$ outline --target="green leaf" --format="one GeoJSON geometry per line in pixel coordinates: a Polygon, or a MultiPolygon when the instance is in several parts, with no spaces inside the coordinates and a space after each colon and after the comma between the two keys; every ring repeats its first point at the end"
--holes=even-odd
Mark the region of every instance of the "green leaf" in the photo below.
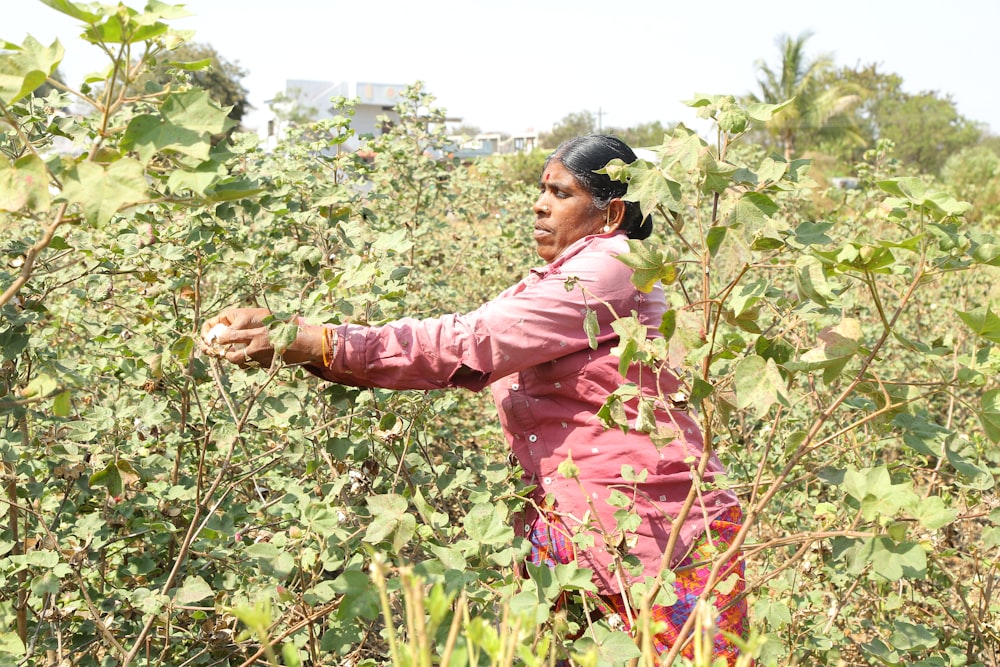
{"type": "Polygon", "coordinates": [[[792,238],[796,244],[804,247],[814,245],[826,245],[832,243],[832,239],[825,233],[833,227],[833,223],[802,222],[794,231],[792,238]]]}
{"type": "Polygon", "coordinates": [[[0,211],[18,211],[25,208],[35,211],[48,211],[50,201],[48,175],[44,162],[34,154],[25,155],[12,164],[8,160],[4,154],[0,153],[0,211]]]}
{"type": "Polygon", "coordinates": [[[757,172],[759,182],[764,183],[776,183],[781,180],[790,165],[783,160],[770,156],[763,160],[757,172]]]}
{"type": "Polygon", "coordinates": [[[939,642],[937,635],[929,628],[923,625],[913,624],[903,620],[893,620],[894,631],[889,639],[889,643],[893,648],[904,651],[925,650],[935,647],[939,642]]]}
{"type": "Polygon", "coordinates": [[[899,428],[903,435],[903,442],[916,452],[928,456],[941,456],[944,441],[952,432],[934,423],[922,415],[911,415],[907,413],[902,413],[893,418],[893,425],[899,428]]]}
{"type": "Polygon", "coordinates": [[[960,319],[974,332],[978,335],[994,343],[1000,344],[1000,318],[993,312],[988,304],[981,308],[966,312],[956,311],[960,319]]]}
{"type": "Polygon", "coordinates": [[[36,396],[42,396],[47,397],[59,388],[59,382],[52,376],[44,372],[36,375],[21,392],[21,395],[26,398],[30,398],[36,396]]]}
{"type": "Polygon", "coordinates": [[[656,428],[656,419],[652,401],[641,397],[639,401],[638,412],[635,424],[635,429],[640,432],[647,433],[653,432],[656,428]]]}
{"type": "Polygon", "coordinates": [[[643,217],[651,214],[659,205],[670,211],[679,212],[682,207],[682,196],[680,184],[670,178],[658,168],[654,167],[643,161],[638,161],[629,168],[630,179],[627,193],[623,200],[639,203],[641,212],[643,217]]]}
{"type": "Polygon", "coordinates": [[[142,163],[147,164],[157,154],[163,151],[172,150],[188,155],[201,161],[209,159],[210,144],[203,140],[203,135],[192,129],[174,125],[161,116],[149,114],[134,117],[128,124],[122,143],[123,148],[136,151],[142,163]]]}
{"type": "Polygon", "coordinates": [[[123,158],[106,167],[90,162],[82,162],[72,168],[65,179],[63,194],[67,200],[80,204],[89,223],[98,227],[105,225],[120,210],[130,204],[136,204],[148,198],[148,188],[142,165],[136,160],[129,158],[123,158]]]}
{"type": "Polygon", "coordinates": [[[169,66],[186,71],[198,71],[206,69],[210,67],[212,62],[210,58],[205,58],[200,60],[187,62],[173,61],[169,62],[169,66]]]}
{"type": "Polygon", "coordinates": [[[740,170],[731,165],[717,162],[708,151],[700,155],[699,166],[705,177],[700,189],[706,195],[725,192],[740,170]]]}
{"type": "Polygon", "coordinates": [[[980,400],[981,410],[976,413],[989,440],[995,444],[1000,443],[1000,389],[993,389],[984,393],[980,400]]]}
{"type": "Polygon", "coordinates": [[[897,581],[902,578],[917,579],[923,578],[927,572],[927,565],[926,554],[919,544],[908,542],[896,543],[888,537],[878,537],[866,541],[857,554],[860,563],[866,561],[870,563],[874,573],[889,581],[897,581]]]}
{"type": "Polygon", "coordinates": [[[720,225],[711,228],[706,235],[706,245],[712,257],[716,256],[721,245],[726,236],[728,228],[720,225]]]}
{"type": "Polygon", "coordinates": [[[973,242],[970,251],[970,255],[975,262],[992,266],[1000,266],[1000,244],[994,236],[973,234],[972,236],[973,242]]]}
{"type": "Polygon", "coordinates": [[[168,95],[157,113],[137,116],[129,122],[122,143],[123,148],[137,151],[143,163],[148,163],[156,154],[166,151],[174,151],[195,159],[200,163],[209,160],[212,145],[210,136],[224,132],[228,123],[227,112],[214,103],[204,89],[168,95]]]}
{"type": "Polygon", "coordinates": [[[751,355],[740,360],[734,370],[734,387],[736,394],[738,409],[752,408],[758,416],[764,415],[776,401],[786,406],[790,404],[787,393],[786,384],[773,360],[751,355]]]}
{"type": "Polygon", "coordinates": [[[267,561],[271,561],[277,558],[280,554],[278,547],[269,542],[256,542],[245,549],[246,555],[257,560],[267,561]]]}
{"type": "Polygon", "coordinates": [[[374,518],[368,525],[363,541],[373,544],[378,543],[385,539],[399,527],[408,505],[407,501],[404,497],[397,494],[381,494],[367,498],[367,504],[374,518]]]}
{"type": "Polygon", "coordinates": [[[188,576],[181,587],[175,591],[173,598],[174,602],[181,605],[188,605],[213,596],[214,592],[207,582],[201,576],[188,576]]]}
{"type": "Polygon", "coordinates": [[[588,337],[589,347],[596,350],[598,346],[598,342],[597,338],[600,332],[600,328],[597,315],[595,311],[589,308],[588,307],[584,320],[584,330],[588,337]]]}
{"type": "Polygon", "coordinates": [[[64,49],[57,39],[51,46],[45,47],[29,35],[21,46],[9,43],[1,45],[3,49],[11,51],[6,53],[0,53],[0,103],[8,107],[25,97],[41,86],[58,67],[64,56],[64,49]]]}
{"type": "Polygon", "coordinates": [[[670,340],[676,330],[677,324],[677,314],[675,310],[671,308],[665,312],[661,320],[658,330],[666,340],[670,340]]]}
{"type": "MultiPolygon", "coordinates": [[[[167,181],[168,188],[175,193],[189,190],[199,196],[206,196],[206,191],[226,175],[226,169],[222,163],[208,160],[192,170],[177,169],[172,171],[167,181]]],[[[242,198],[246,194],[244,193],[234,199],[242,198]]]]}
{"type": "Polygon", "coordinates": [[[942,527],[951,523],[957,518],[958,514],[957,510],[948,506],[940,496],[931,496],[920,500],[915,505],[913,513],[915,518],[926,528],[930,530],[937,530],[942,527]]]}
{"type": "Polygon", "coordinates": [[[117,466],[113,460],[102,470],[96,472],[89,477],[89,487],[95,488],[103,485],[111,496],[116,497],[121,495],[123,488],[123,483],[117,466]]]}
{"type": "Polygon", "coordinates": [[[994,484],[993,475],[984,467],[970,460],[954,450],[950,447],[946,447],[946,457],[950,463],[960,475],[962,484],[971,488],[982,490],[988,490],[993,488],[994,484]]]}
{"type": "Polygon", "coordinates": [[[296,320],[285,322],[274,322],[269,326],[268,337],[270,342],[274,349],[275,353],[280,356],[294,343],[298,336],[299,328],[296,320]]]}
{"type": "Polygon", "coordinates": [[[698,405],[703,401],[714,393],[715,389],[713,385],[699,377],[697,377],[693,380],[691,393],[689,400],[690,404],[698,405]]]}
{"type": "Polygon", "coordinates": [[[791,624],[792,620],[790,610],[787,603],[779,600],[773,600],[766,598],[761,598],[754,603],[753,610],[755,617],[765,620],[771,628],[778,629],[787,625],[791,624]]]}
{"type": "Polygon", "coordinates": [[[828,306],[832,302],[836,302],[837,298],[831,286],[828,282],[825,270],[822,263],[814,257],[807,255],[803,255],[796,260],[796,285],[800,298],[811,300],[822,306],[828,306]]]}
{"type": "Polygon", "coordinates": [[[731,223],[742,225],[752,229],[762,226],[772,216],[778,211],[778,206],[768,195],[758,192],[747,192],[736,203],[731,213],[731,223]]]}
{"type": "Polygon", "coordinates": [[[902,508],[914,506],[918,499],[914,491],[912,482],[893,483],[887,467],[878,466],[873,468],[860,470],[850,467],[845,472],[843,486],[846,493],[860,502],[863,517],[870,521],[882,518],[892,518],[898,514],[902,508]]]}
{"type": "MultiPolygon", "coordinates": [[[[642,655],[631,636],[624,632],[610,630],[602,624],[598,624],[591,627],[585,635],[573,643],[574,654],[578,657],[590,651],[596,651],[599,665],[622,665],[633,659],[642,655]]],[[[593,664],[583,660],[579,660],[580,664],[593,664]]]]}
{"type": "Polygon", "coordinates": [[[497,545],[509,543],[513,536],[513,530],[509,525],[506,519],[506,513],[502,504],[482,503],[476,503],[462,521],[466,532],[471,539],[485,545],[497,545]]]}
{"type": "Polygon", "coordinates": [[[659,251],[640,241],[630,239],[628,243],[631,252],[616,256],[621,262],[634,269],[631,281],[640,290],[647,293],[652,290],[657,281],[670,285],[676,278],[677,274],[676,263],[677,257],[676,252],[670,249],[659,251]]]}
{"type": "Polygon", "coordinates": [[[220,202],[233,201],[248,198],[263,192],[263,190],[256,181],[241,178],[221,182],[216,185],[207,191],[206,195],[211,202],[220,202]]]}
{"type": "Polygon", "coordinates": [[[354,569],[347,569],[332,582],[335,590],[343,596],[337,611],[338,618],[345,619],[352,619],[359,617],[372,620],[379,616],[379,605],[377,593],[368,575],[361,571],[354,569]]]}
{"type": "Polygon", "coordinates": [[[914,177],[902,177],[880,181],[876,184],[885,191],[896,196],[901,197],[910,203],[911,207],[922,210],[939,220],[944,217],[959,216],[971,209],[971,205],[966,202],[959,201],[947,193],[929,190],[927,185],[920,178],[914,177]]]}
{"type": "Polygon", "coordinates": [[[87,10],[87,5],[82,6],[69,0],[39,0],[44,4],[64,14],[88,24],[96,23],[100,18],[100,15],[87,10]]]}
{"type": "Polygon", "coordinates": [[[441,562],[445,569],[450,570],[464,571],[467,566],[467,562],[461,551],[449,547],[438,545],[433,545],[429,548],[441,562]]]}
{"type": "Polygon", "coordinates": [[[818,334],[818,345],[801,355],[799,362],[789,362],[784,365],[789,371],[805,371],[824,369],[824,382],[832,383],[847,364],[858,352],[863,335],[859,321],[852,318],[844,318],[839,324],[825,329],[818,334]]]}
{"type": "MultiPolygon", "coordinates": [[[[94,43],[129,44],[153,40],[166,34],[169,29],[167,25],[159,21],[160,15],[155,12],[138,13],[134,10],[123,5],[120,10],[105,15],[103,22],[91,23],[84,33],[85,38],[94,43]]],[[[163,3],[156,3],[150,2],[150,6],[163,3]]]]}
{"type": "Polygon", "coordinates": [[[792,104],[795,98],[794,97],[780,103],[773,104],[756,102],[748,104],[745,109],[748,116],[753,120],[762,123],[770,121],[773,116],[792,104]]]}
{"type": "Polygon", "coordinates": [[[68,417],[71,411],[71,399],[70,392],[67,390],[56,395],[53,400],[52,409],[53,415],[60,417],[68,417]]]}
{"type": "Polygon", "coordinates": [[[629,368],[635,359],[647,337],[647,329],[635,316],[620,318],[612,322],[612,327],[619,338],[619,343],[610,351],[619,357],[618,371],[621,376],[626,377],[629,368]]]}

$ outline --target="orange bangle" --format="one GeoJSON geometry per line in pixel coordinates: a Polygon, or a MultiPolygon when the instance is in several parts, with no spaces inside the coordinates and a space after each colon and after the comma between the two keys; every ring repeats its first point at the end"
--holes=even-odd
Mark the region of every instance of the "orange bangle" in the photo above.
{"type": "Polygon", "coordinates": [[[335,360],[337,349],[337,335],[335,330],[327,326],[323,326],[322,350],[323,364],[325,368],[330,368],[335,360]]]}

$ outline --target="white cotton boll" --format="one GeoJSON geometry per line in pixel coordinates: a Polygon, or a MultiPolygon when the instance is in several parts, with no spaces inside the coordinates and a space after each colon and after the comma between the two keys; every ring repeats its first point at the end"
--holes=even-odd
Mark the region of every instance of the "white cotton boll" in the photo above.
{"type": "Polygon", "coordinates": [[[219,323],[210,329],[204,338],[205,342],[211,344],[222,334],[228,332],[229,328],[227,325],[219,323]]]}
{"type": "Polygon", "coordinates": [[[241,351],[248,347],[244,343],[236,343],[225,346],[219,344],[215,342],[219,336],[228,332],[229,328],[227,325],[220,323],[212,327],[207,334],[203,338],[210,354],[217,357],[224,357],[229,350],[241,351]]]}

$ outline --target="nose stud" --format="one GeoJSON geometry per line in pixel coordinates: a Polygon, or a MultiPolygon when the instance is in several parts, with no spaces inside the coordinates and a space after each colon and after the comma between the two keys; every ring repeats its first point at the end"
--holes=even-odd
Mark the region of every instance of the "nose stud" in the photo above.
{"type": "Polygon", "coordinates": [[[542,206],[541,208],[542,212],[547,213],[551,212],[550,211],[550,207],[548,206],[542,206]]]}

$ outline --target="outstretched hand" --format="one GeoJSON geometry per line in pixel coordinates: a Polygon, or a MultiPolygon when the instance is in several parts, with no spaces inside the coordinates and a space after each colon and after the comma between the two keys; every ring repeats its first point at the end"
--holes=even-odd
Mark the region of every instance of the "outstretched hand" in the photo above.
{"type": "Polygon", "coordinates": [[[253,364],[269,367],[273,361],[274,349],[270,342],[264,321],[272,312],[265,308],[237,308],[228,310],[205,321],[202,326],[199,346],[205,354],[225,359],[243,367],[253,364]]]}
{"type": "MultiPolygon", "coordinates": [[[[202,327],[199,345],[204,353],[227,360],[242,367],[254,365],[270,368],[276,353],[275,347],[269,336],[269,329],[265,322],[272,312],[265,308],[235,308],[226,311],[205,321],[202,327]]],[[[323,327],[297,323],[294,338],[281,354],[282,361],[287,364],[321,365],[323,361],[322,351],[323,327]]]]}

